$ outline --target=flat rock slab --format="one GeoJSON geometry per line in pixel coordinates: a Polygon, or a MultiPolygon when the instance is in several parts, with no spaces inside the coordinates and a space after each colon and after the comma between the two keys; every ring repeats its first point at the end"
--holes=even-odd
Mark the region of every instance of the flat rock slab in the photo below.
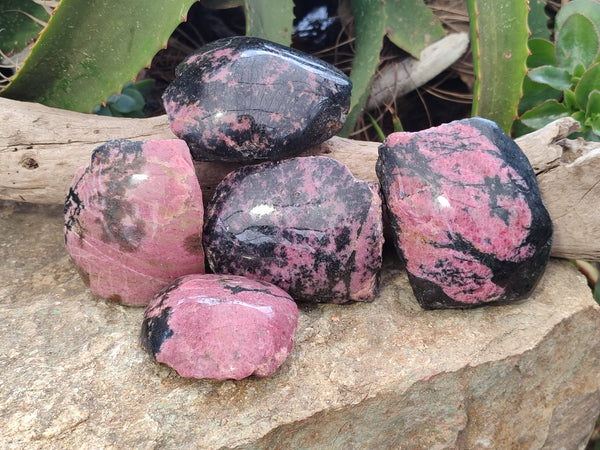
{"type": "Polygon", "coordinates": [[[97,298],[84,286],[62,245],[62,208],[5,203],[0,205],[0,334],[0,448],[276,448],[534,448],[584,448],[600,409],[600,310],[593,300],[584,279],[567,262],[552,260],[531,298],[519,304],[470,310],[423,311],[414,299],[406,275],[390,254],[386,255],[380,294],[373,303],[345,305],[320,304],[301,310],[295,346],[284,365],[271,377],[220,382],[185,379],[153,361],[138,344],[143,309],[121,306],[97,298]]]}

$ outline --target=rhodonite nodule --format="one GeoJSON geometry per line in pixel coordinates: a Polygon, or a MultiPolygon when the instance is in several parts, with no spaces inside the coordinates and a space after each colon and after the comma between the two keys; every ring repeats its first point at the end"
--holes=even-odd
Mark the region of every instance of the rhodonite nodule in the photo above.
{"type": "Polygon", "coordinates": [[[202,194],[187,146],[182,140],[137,141],[119,140],[110,141],[94,150],[89,165],[78,168],[65,203],[64,238],[67,250],[80,272],[84,280],[97,295],[127,305],[146,306],[155,293],[177,278],[187,274],[204,272],[204,254],[202,246],[203,207],[202,194]]]}
{"type": "Polygon", "coordinates": [[[448,308],[467,308],[489,304],[505,304],[525,298],[534,288],[542,275],[550,253],[552,238],[552,222],[542,202],[534,172],[522,150],[493,122],[479,118],[470,118],[413,133],[393,133],[380,147],[376,169],[394,233],[394,244],[405,262],[410,282],[419,304],[425,309],[448,308]]]}
{"type": "Polygon", "coordinates": [[[342,303],[350,301],[372,301],[377,293],[382,259],[383,234],[381,198],[378,183],[357,180],[342,163],[326,157],[299,157],[277,162],[268,162],[241,168],[229,174],[219,185],[207,209],[204,237],[205,251],[211,268],[214,272],[241,275],[270,282],[285,290],[297,301],[342,303]]]}
{"type": "Polygon", "coordinates": [[[290,296],[280,289],[266,282],[250,280],[243,277],[207,274],[203,275],[189,275],[176,280],[157,294],[148,305],[142,325],[141,344],[157,361],[168,365],[185,377],[219,379],[242,379],[253,374],[260,377],[268,377],[283,364],[293,347],[293,340],[298,320],[298,308],[290,296]]]}
{"type": "Polygon", "coordinates": [[[342,128],[349,108],[351,87],[350,79],[332,65],[298,51],[259,38],[238,36],[212,42],[187,57],[176,69],[176,77],[163,94],[163,100],[173,133],[186,141],[195,160],[208,161],[232,161],[243,162],[281,159],[295,155],[330,138],[342,128]]]}

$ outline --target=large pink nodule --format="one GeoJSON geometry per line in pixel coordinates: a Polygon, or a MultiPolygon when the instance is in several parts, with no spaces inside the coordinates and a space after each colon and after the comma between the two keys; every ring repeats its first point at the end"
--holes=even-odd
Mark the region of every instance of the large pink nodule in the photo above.
{"type": "Polygon", "coordinates": [[[203,210],[202,195],[188,148],[184,141],[174,140],[135,142],[123,140],[111,141],[94,150],[89,166],[79,168],[66,201],[64,233],[67,250],[93,292],[101,296],[124,304],[138,306],[147,305],[154,294],[178,277],[193,273],[204,273],[204,254],[202,244],[203,210]]]}
{"type": "Polygon", "coordinates": [[[541,200],[534,173],[525,156],[515,143],[492,122],[478,118],[459,121],[415,133],[395,133],[389,136],[380,148],[377,170],[395,234],[396,244],[404,260],[417,299],[424,308],[461,308],[493,303],[505,303],[523,298],[533,289],[543,271],[550,252],[552,229],[550,218],[541,200]]]}
{"type": "Polygon", "coordinates": [[[240,379],[253,375],[264,377],[271,375],[284,363],[293,346],[293,338],[298,320],[298,309],[291,297],[282,290],[268,283],[230,275],[190,275],[178,279],[158,294],[147,307],[142,326],[141,339],[142,346],[158,361],[171,367],[184,377],[219,379],[240,379]]]}

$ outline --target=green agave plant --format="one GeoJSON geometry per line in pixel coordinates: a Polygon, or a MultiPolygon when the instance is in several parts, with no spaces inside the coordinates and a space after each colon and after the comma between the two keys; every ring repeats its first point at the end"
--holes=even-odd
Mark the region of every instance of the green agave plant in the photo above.
{"type": "Polygon", "coordinates": [[[3,0],[0,3],[0,17],[2,17],[0,31],[0,52],[7,57],[9,57],[23,49],[38,36],[38,34],[43,28],[48,20],[50,15],[45,8],[31,0],[3,0]]]}
{"type": "Polygon", "coordinates": [[[50,11],[31,0],[0,0],[0,69],[5,69],[0,74],[0,91],[10,80],[10,72],[19,68],[26,53],[26,49],[34,42],[41,30],[45,27],[50,15],[50,11]]]}
{"type": "MultiPolygon", "coordinates": [[[[82,112],[91,112],[95,105],[106,101],[112,94],[119,93],[126,82],[133,79],[142,68],[150,64],[152,58],[166,43],[172,32],[185,17],[194,0],[130,0],[125,2],[113,0],[101,0],[90,2],[86,0],[62,0],[54,10],[53,14],[20,70],[0,95],[12,99],[35,102],[59,108],[82,112]]],[[[2,24],[4,17],[0,17],[0,29],[2,24]]]]}
{"type": "MultiPolygon", "coordinates": [[[[528,26],[528,2],[524,0],[467,0],[475,81],[473,96],[472,116],[480,116],[494,121],[508,134],[517,115],[517,109],[522,90],[522,80],[526,73],[528,26]]],[[[533,16],[530,12],[529,17],[533,16]]]]}
{"type": "Polygon", "coordinates": [[[523,83],[524,94],[519,105],[520,121],[515,124],[515,135],[521,135],[542,127],[554,120],[561,117],[571,116],[580,122],[581,130],[574,136],[582,136],[587,140],[600,141],[600,3],[594,0],[575,0],[564,6],[557,15],[555,25],[555,42],[540,38],[529,39],[530,56],[527,61],[529,71],[523,83]]]}
{"type": "Polygon", "coordinates": [[[372,0],[351,0],[356,32],[355,49],[351,73],[350,77],[353,83],[350,111],[343,129],[340,134],[347,137],[354,129],[357,121],[364,108],[371,90],[373,79],[378,67],[384,38],[385,36],[397,46],[418,58],[422,50],[430,43],[443,36],[445,32],[440,23],[429,8],[425,4],[423,0],[394,0],[390,1],[372,0]]]}
{"type": "MultiPolygon", "coordinates": [[[[46,105],[83,112],[89,112],[126,114],[133,113],[135,94],[119,98],[111,96],[125,90],[125,82],[133,79],[141,69],[149,64],[156,52],[165,45],[170,34],[185,17],[194,0],[132,0],[125,2],[114,0],[100,0],[93,2],[81,0],[61,0],[22,68],[0,95],[19,100],[38,102],[46,105]]],[[[392,1],[352,0],[356,30],[356,53],[351,77],[354,83],[351,117],[345,130],[351,130],[367,99],[372,78],[376,70],[384,35],[397,45],[417,57],[426,45],[444,34],[441,25],[423,0],[396,0],[392,1]]],[[[272,1],[266,0],[202,0],[203,5],[214,8],[222,8],[243,5],[246,16],[246,34],[261,37],[286,45],[290,45],[293,26],[293,0],[272,1]]],[[[0,19],[0,30],[4,29],[3,15],[0,19]]]]}

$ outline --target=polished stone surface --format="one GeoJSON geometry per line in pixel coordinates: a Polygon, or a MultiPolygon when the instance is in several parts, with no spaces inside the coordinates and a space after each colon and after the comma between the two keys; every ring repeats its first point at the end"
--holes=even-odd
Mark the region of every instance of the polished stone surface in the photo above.
{"type": "Polygon", "coordinates": [[[173,133],[187,142],[195,160],[233,161],[276,160],[296,155],[324,141],[338,132],[343,126],[350,103],[351,82],[347,76],[328,63],[298,51],[258,38],[238,36],[212,42],[188,56],[176,69],[176,77],[162,96],[173,133]]]}
{"type": "Polygon", "coordinates": [[[246,276],[275,284],[287,292],[297,301],[344,303],[350,301],[372,301],[377,293],[382,260],[383,230],[381,202],[378,183],[357,180],[343,164],[327,157],[303,157],[241,168],[229,174],[219,185],[212,200],[207,207],[207,218],[204,233],[205,250],[210,267],[216,273],[227,273],[246,276]]]}
{"type": "Polygon", "coordinates": [[[65,205],[64,239],[67,250],[80,270],[83,279],[96,294],[116,302],[137,306],[146,305],[157,292],[180,276],[196,273],[204,273],[204,253],[202,245],[203,210],[202,194],[187,146],[181,139],[138,142],[123,140],[110,141],[94,150],[89,165],[80,167],[74,178],[65,205]]]}
{"type": "Polygon", "coordinates": [[[583,277],[567,262],[551,260],[539,285],[526,302],[491,308],[425,311],[417,305],[406,276],[390,254],[386,255],[380,293],[374,302],[345,305],[322,304],[301,308],[294,347],[284,364],[270,377],[228,381],[182,379],[176,372],[156,363],[138,344],[144,308],[126,307],[100,299],[84,286],[63,246],[62,209],[0,202],[0,440],[0,447],[8,449],[89,448],[259,448],[516,448],[579,448],[586,443],[600,410],[600,312],[583,277]]]}
{"type": "Polygon", "coordinates": [[[141,334],[141,344],[156,360],[173,368],[182,376],[203,379],[241,379],[254,374],[260,377],[270,376],[281,366],[293,348],[293,339],[298,320],[298,309],[292,298],[282,290],[268,283],[231,275],[202,274],[181,277],[166,287],[152,299],[145,312],[141,334]]]}
{"type": "Polygon", "coordinates": [[[456,121],[426,130],[391,134],[380,147],[376,170],[381,183],[398,253],[404,260],[416,298],[423,308],[465,308],[493,304],[505,304],[524,299],[531,293],[542,275],[550,254],[552,239],[552,222],[541,198],[534,172],[522,150],[493,122],[478,117],[456,121]]]}

